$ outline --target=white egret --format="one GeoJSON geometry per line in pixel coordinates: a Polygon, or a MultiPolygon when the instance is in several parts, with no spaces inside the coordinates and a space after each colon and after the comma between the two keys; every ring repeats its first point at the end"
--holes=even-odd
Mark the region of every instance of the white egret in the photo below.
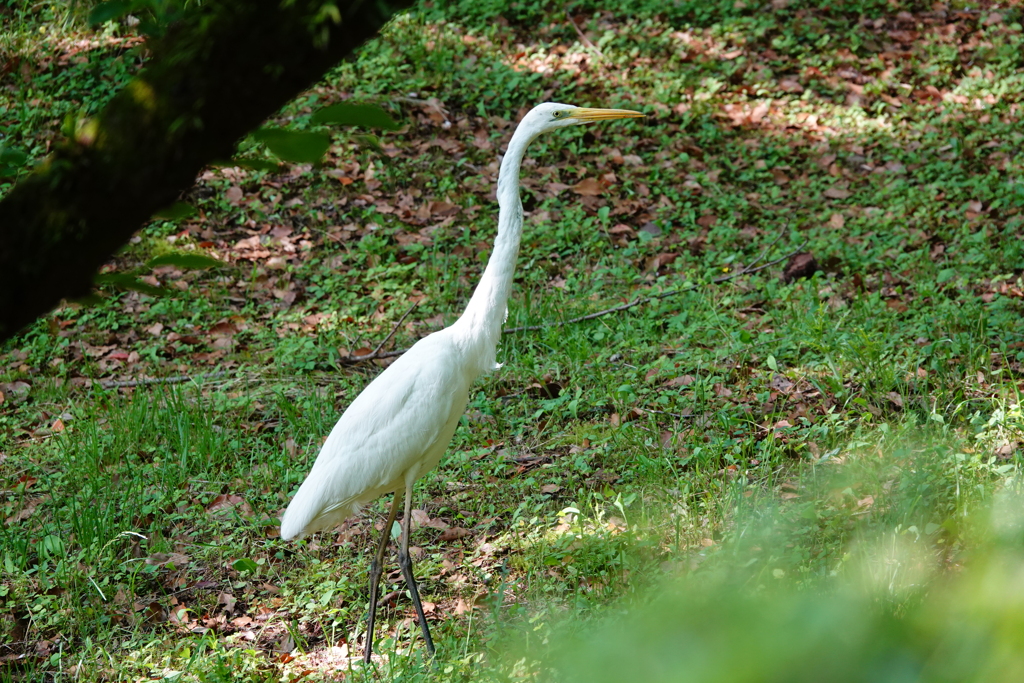
{"type": "Polygon", "coordinates": [[[527,145],[540,134],[555,129],[602,120],[641,117],[645,114],[628,110],[581,108],[557,103],[544,103],[531,110],[517,126],[501,164],[497,184],[499,210],[498,231],[488,264],[462,316],[450,326],[421,339],[377,377],[357,396],[332,429],[310,472],[286,510],[281,523],[281,538],[287,540],[337,525],[383,494],[394,492],[394,500],[370,569],[370,596],[364,659],[370,662],[379,581],[388,539],[405,495],[398,559],[416,611],[428,652],[433,656],[434,648],[413,575],[409,551],[412,486],[417,479],[437,465],[449,443],[467,403],[470,386],[477,377],[499,367],[495,361],[522,232],[523,212],[519,194],[519,170],[527,145]]]}

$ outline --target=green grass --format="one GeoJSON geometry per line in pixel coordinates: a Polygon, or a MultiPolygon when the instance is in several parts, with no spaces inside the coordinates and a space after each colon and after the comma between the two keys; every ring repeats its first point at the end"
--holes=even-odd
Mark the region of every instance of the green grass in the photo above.
{"type": "MultiPolygon", "coordinates": [[[[635,3],[614,13],[592,2],[572,6],[583,42],[559,5],[478,2],[425,5],[394,21],[386,33],[283,111],[273,124],[310,129],[312,111],[345,96],[386,105],[409,127],[381,138],[384,154],[338,129],[323,167],[286,166],[284,173],[210,169],[186,199],[200,214],[148,223],[108,267],[171,289],[166,298],[102,288],[99,304],[62,306],[5,347],[0,367],[0,644],[0,680],[296,680],[306,669],[323,678],[361,644],[369,557],[388,501],[380,501],[339,532],[289,544],[276,538],[276,522],[340,412],[380,368],[342,363],[346,356],[379,343],[416,300],[392,345],[401,349],[457,316],[481,272],[495,229],[494,160],[520,111],[543,99],[645,109],[649,120],[566,131],[536,141],[524,173],[527,220],[508,324],[549,326],[506,336],[498,352],[503,369],[477,383],[445,461],[417,485],[417,509],[471,536],[449,542],[431,525],[413,532],[440,657],[428,667],[404,596],[387,607],[379,632],[384,660],[373,675],[353,664],[355,680],[531,680],[545,677],[563,644],[629,612],[659,623],[658,590],[719,596],[763,635],[781,627],[765,615],[819,595],[840,595],[832,614],[856,621],[865,594],[879,631],[905,635],[934,601],[976,590],[970,569],[1003,552],[981,512],[1001,490],[1015,489],[1024,425],[1019,402],[1024,354],[1020,130],[1021,31],[1019,10],[953,6],[941,20],[929,4],[794,3],[768,11],[738,3],[635,3]],[[713,279],[800,249],[813,253],[823,271],[790,284],[780,281],[783,264],[715,286],[713,279]],[[217,254],[227,265],[210,271],[145,267],[150,257],[176,251],[217,254]],[[552,324],[674,288],[687,291],[581,324],[552,324]],[[596,198],[557,188],[611,173],[609,189],[596,198]],[[196,381],[112,388],[101,381],[187,376],[196,381]]],[[[21,60],[0,87],[2,143],[41,160],[66,119],[93,113],[142,63],[125,27],[84,28],[81,8],[46,2],[9,9],[0,37],[0,63],[21,60]],[[72,40],[98,41],[71,55],[72,40]]],[[[724,638],[772,651],[776,646],[723,618],[724,638]]],[[[401,589],[400,574],[390,565],[384,592],[401,589]]],[[[1,193],[26,170],[0,179],[1,193]]],[[[975,613],[1001,619],[986,602],[975,613]]],[[[250,139],[244,153],[266,153],[250,139]]]]}

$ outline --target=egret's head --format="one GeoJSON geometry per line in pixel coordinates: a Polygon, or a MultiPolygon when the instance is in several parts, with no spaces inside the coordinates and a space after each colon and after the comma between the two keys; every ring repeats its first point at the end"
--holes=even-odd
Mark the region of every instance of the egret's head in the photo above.
{"type": "Polygon", "coordinates": [[[643,113],[629,110],[587,108],[557,103],[543,103],[532,109],[520,123],[520,127],[527,126],[537,134],[558,128],[583,124],[598,121],[626,118],[637,118],[647,116],[643,113]]]}

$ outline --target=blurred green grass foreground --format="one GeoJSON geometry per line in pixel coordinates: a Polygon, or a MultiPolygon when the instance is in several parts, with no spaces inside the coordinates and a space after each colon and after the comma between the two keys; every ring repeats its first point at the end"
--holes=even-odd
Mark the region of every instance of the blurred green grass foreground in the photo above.
{"type": "MultiPolygon", "coordinates": [[[[756,596],[739,592],[725,582],[706,592],[691,589],[663,596],[639,613],[609,624],[574,646],[563,660],[561,681],[699,681],[703,682],[804,681],[871,681],[882,682],[943,681],[1020,681],[1024,675],[1024,559],[1018,497],[1009,497],[997,507],[1007,518],[994,526],[993,544],[973,560],[971,568],[932,587],[898,616],[885,604],[891,588],[880,575],[876,584],[859,590],[849,583],[831,595],[788,591],[756,596]]],[[[904,561],[891,553],[878,559],[886,564],[904,561]]],[[[897,542],[892,549],[903,550],[897,542]]]]}
{"type": "MultiPolygon", "coordinates": [[[[940,440],[927,444],[922,432],[911,430],[829,465],[783,488],[800,492],[788,500],[747,502],[735,508],[737,527],[697,570],[656,587],[615,616],[555,642],[552,652],[559,652],[552,681],[686,681],[742,683],[760,681],[900,682],[923,681],[1024,681],[1024,497],[1013,466],[982,462],[940,440]],[[846,554],[828,568],[815,562],[815,547],[824,549],[827,539],[845,542],[846,554]]],[[[1019,408],[1006,415],[1019,421],[1019,408]]]]}

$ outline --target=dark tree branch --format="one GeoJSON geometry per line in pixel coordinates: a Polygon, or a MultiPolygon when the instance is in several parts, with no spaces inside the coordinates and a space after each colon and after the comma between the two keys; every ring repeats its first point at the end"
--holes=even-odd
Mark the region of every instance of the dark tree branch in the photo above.
{"type": "Polygon", "coordinates": [[[155,212],[171,204],[192,185],[199,171],[211,161],[230,158],[239,139],[324,75],[327,70],[379,31],[396,9],[409,5],[411,0],[342,0],[335,4],[342,16],[335,22],[324,0],[217,0],[198,7],[151,45],[152,57],[143,73],[126,86],[95,119],[82,127],[74,140],[62,144],[43,164],[0,201],[0,341],[6,340],[65,298],[78,298],[88,293],[95,273],[155,212]]]}

